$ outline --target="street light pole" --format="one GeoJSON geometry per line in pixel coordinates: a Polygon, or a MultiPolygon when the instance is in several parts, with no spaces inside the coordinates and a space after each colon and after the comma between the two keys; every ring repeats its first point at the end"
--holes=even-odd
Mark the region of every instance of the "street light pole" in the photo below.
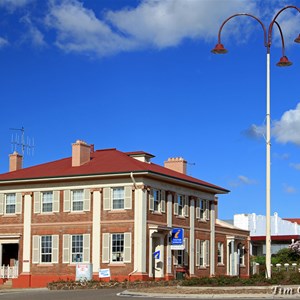
{"type": "MultiPolygon", "coordinates": [[[[264,34],[264,45],[267,49],[266,64],[266,278],[271,278],[271,120],[270,105],[271,101],[270,90],[270,51],[272,40],[273,25],[276,24],[278,28],[281,37],[282,49],[282,56],[279,62],[275,65],[282,67],[293,65],[292,64],[285,55],[285,49],[284,40],[281,28],[276,19],[284,10],[289,9],[295,9],[300,12],[299,8],[295,6],[287,6],[278,11],[278,12],[273,19],[269,25],[268,33],[265,26],[260,19],[251,14],[243,13],[235,14],[226,19],[222,24],[219,29],[218,38],[218,43],[212,51],[213,53],[218,54],[225,54],[229,51],[226,50],[221,42],[221,33],[224,26],[228,21],[235,17],[241,16],[245,16],[250,17],[254,19],[259,22],[263,30],[264,34]]],[[[300,43],[300,33],[299,36],[294,40],[296,43],[300,43]]]]}

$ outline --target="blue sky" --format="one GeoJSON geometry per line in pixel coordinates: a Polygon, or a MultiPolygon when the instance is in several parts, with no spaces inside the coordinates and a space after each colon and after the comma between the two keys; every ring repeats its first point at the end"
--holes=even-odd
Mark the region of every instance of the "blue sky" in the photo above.
{"type": "MultiPolygon", "coordinates": [[[[218,28],[226,18],[235,13],[244,12],[253,14],[261,19],[267,27],[277,11],[287,5],[300,5],[300,1],[198,0],[59,0],[0,0],[0,80],[1,84],[0,173],[8,171],[8,156],[14,149],[11,142],[21,137],[21,132],[9,128],[25,129],[25,142],[35,143],[34,153],[25,151],[25,167],[71,156],[71,144],[79,139],[95,145],[95,149],[116,148],[122,151],[144,150],[155,155],[154,162],[161,165],[169,157],[183,156],[188,162],[188,174],[229,189],[231,193],[219,196],[219,218],[231,219],[235,213],[250,213],[265,214],[265,141],[262,134],[265,122],[266,106],[266,50],[263,43],[263,32],[261,26],[251,18],[244,17],[236,18],[227,23],[222,34],[222,42],[229,51],[228,55],[215,55],[210,52],[217,42],[218,28]]],[[[271,153],[272,167],[271,210],[278,213],[280,217],[299,217],[300,205],[300,101],[299,94],[300,46],[292,42],[299,33],[300,17],[296,10],[290,9],[283,12],[278,19],[284,35],[287,55],[294,64],[289,68],[279,68],[275,66],[281,56],[281,46],[277,28],[274,28],[271,50],[271,98],[272,142],[271,153]]]]}

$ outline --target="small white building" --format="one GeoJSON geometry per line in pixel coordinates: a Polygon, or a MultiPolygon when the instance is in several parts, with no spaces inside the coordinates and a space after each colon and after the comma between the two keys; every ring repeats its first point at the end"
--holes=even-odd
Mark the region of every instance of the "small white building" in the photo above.
{"type": "MultiPolygon", "coordinates": [[[[250,230],[250,255],[260,256],[266,253],[265,247],[266,231],[266,216],[261,215],[257,215],[254,213],[250,214],[235,214],[233,222],[236,227],[246,230],[250,230]]],[[[300,225],[293,219],[289,220],[280,218],[276,212],[271,218],[271,253],[273,254],[277,253],[280,249],[288,247],[292,242],[300,239],[300,225]]]]}

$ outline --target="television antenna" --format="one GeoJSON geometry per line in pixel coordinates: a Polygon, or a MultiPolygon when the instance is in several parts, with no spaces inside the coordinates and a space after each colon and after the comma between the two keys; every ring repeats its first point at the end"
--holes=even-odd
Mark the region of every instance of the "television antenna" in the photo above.
{"type": "Polygon", "coordinates": [[[12,134],[11,143],[13,152],[18,151],[16,150],[21,149],[21,153],[24,158],[25,151],[26,149],[26,153],[30,155],[31,150],[32,152],[32,156],[34,153],[34,140],[27,137],[26,142],[25,141],[25,129],[23,126],[20,128],[8,128],[11,130],[16,131],[20,131],[21,133],[21,137],[17,132],[14,134],[12,134]]]}

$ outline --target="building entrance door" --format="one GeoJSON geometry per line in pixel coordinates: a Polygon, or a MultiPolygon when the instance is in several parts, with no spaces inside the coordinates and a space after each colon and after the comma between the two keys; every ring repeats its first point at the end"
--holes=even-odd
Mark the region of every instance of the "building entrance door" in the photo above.
{"type": "Polygon", "coordinates": [[[13,243],[12,244],[6,243],[8,244],[4,243],[6,244],[2,244],[2,264],[0,265],[4,266],[2,265],[8,266],[8,265],[12,267],[15,266],[18,259],[19,244],[13,243]]]}
{"type": "Polygon", "coordinates": [[[153,274],[155,279],[164,277],[164,241],[162,236],[156,236],[154,237],[153,238],[153,274]]]}

